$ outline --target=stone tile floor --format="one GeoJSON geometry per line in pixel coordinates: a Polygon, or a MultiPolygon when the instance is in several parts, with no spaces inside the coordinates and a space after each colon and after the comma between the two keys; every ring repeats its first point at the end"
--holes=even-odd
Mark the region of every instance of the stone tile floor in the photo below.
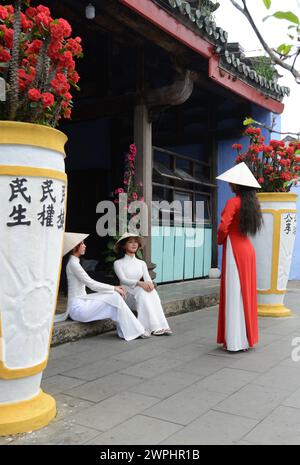
{"type": "Polygon", "coordinates": [[[175,334],[171,337],[159,337],[127,343],[116,338],[113,332],[56,347],[51,350],[50,361],[43,378],[43,389],[56,397],[58,409],[57,417],[50,425],[42,430],[8,438],[0,438],[0,445],[43,444],[63,444],[126,445],[145,444],[184,445],[215,444],[300,444],[300,362],[292,361],[292,339],[300,336],[300,283],[290,283],[286,305],[293,309],[293,317],[285,319],[260,319],[260,344],[248,353],[229,354],[216,347],[215,340],[218,308],[214,307],[170,318],[170,322],[175,334]]]}

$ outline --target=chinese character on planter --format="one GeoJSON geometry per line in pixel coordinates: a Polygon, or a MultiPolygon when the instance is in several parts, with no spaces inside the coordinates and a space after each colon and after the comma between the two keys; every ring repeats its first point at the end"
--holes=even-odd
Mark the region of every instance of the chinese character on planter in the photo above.
{"type": "Polygon", "coordinates": [[[41,225],[44,226],[49,227],[53,227],[54,225],[54,217],[55,211],[53,205],[54,204],[49,204],[46,209],[46,205],[43,205],[43,209],[42,212],[38,213],[37,217],[40,222],[41,225]]]}
{"type": "Polygon", "coordinates": [[[28,189],[24,184],[28,182],[25,178],[19,179],[21,178],[17,178],[10,183],[11,191],[11,196],[9,199],[10,202],[18,197],[20,193],[24,199],[25,200],[29,203],[31,203],[31,195],[27,196],[25,193],[28,189]]]}
{"type": "Polygon", "coordinates": [[[293,229],[293,233],[296,237],[297,227],[297,218],[295,214],[294,219],[293,229]]]}
{"type": "Polygon", "coordinates": [[[58,229],[62,229],[64,226],[64,218],[65,216],[64,211],[62,208],[61,211],[59,215],[58,214],[57,225],[58,229]]]}
{"type": "Polygon", "coordinates": [[[285,227],[284,231],[288,236],[292,230],[292,223],[293,219],[291,215],[289,214],[284,218],[285,220],[285,227]]]}
{"type": "Polygon", "coordinates": [[[53,181],[51,180],[46,180],[42,185],[43,195],[40,201],[40,202],[44,202],[49,197],[51,198],[52,202],[56,203],[56,197],[53,196],[53,181]]]}
{"type": "Polygon", "coordinates": [[[31,221],[23,221],[26,220],[26,214],[27,210],[20,203],[17,208],[15,205],[12,212],[9,217],[13,218],[14,222],[8,222],[6,226],[11,227],[22,225],[30,226],[31,225],[31,221]]]}
{"type": "Polygon", "coordinates": [[[62,187],[62,196],[61,203],[64,203],[66,195],[66,187],[64,184],[62,187]]]}

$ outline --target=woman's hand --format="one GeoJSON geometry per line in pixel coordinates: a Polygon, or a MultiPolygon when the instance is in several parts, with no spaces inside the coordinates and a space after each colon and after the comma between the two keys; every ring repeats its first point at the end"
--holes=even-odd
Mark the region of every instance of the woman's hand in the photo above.
{"type": "Polygon", "coordinates": [[[138,284],[138,286],[142,287],[146,292],[150,292],[154,290],[154,284],[150,281],[146,282],[140,281],[138,284]]]}
{"type": "Polygon", "coordinates": [[[126,293],[124,289],[122,288],[124,287],[119,286],[115,286],[115,291],[121,295],[121,297],[125,299],[126,295],[126,293]]]}

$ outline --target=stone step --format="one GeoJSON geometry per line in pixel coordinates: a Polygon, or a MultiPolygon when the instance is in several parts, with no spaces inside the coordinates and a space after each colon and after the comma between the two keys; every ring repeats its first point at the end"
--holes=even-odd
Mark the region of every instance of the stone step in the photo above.
{"type": "MultiPolygon", "coordinates": [[[[219,280],[202,280],[190,281],[182,283],[175,283],[158,286],[158,291],[160,295],[166,316],[169,317],[198,310],[217,305],[219,301],[219,280]]],[[[68,319],[67,321],[54,324],[51,346],[55,346],[69,342],[75,341],[85,337],[92,337],[115,329],[114,323],[110,320],[104,320],[88,323],[79,323],[68,319]]]]}

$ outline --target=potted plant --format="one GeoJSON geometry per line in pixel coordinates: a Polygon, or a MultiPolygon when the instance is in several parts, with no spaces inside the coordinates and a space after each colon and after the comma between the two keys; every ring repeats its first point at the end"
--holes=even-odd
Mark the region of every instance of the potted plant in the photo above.
{"type": "Polygon", "coordinates": [[[49,9],[43,6],[31,7],[28,1],[17,0],[14,5],[0,5],[0,76],[5,82],[5,101],[0,101],[0,244],[1,303],[0,308],[0,435],[12,434],[37,429],[49,423],[56,413],[55,400],[40,390],[41,377],[48,360],[58,288],[63,242],[67,188],[67,180],[64,164],[66,136],[55,128],[61,118],[70,118],[72,105],[71,86],[76,88],[79,77],[76,71],[74,58],[82,56],[81,38],[71,38],[72,30],[68,22],[62,18],[53,19],[49,9]]]}
{"type": "Polygon", "coordinates": [[[297,211],[296,206],[297,194],[290,192],[293,185],[298,184],[300,168],[300,144],[296,142],[287,143],[281,140],[271,140],[267,145],[261,134],[261,129],[250,125],[245,131],[245,135],[250,138],[250,144],[245,152],[241,144],[234,144],[233,148],[238,152],[236,163],[244,162],[248,165],[256,177],[262,188],[258,195],[262,210],[264,223],[262,229],[253,239],[253,244],[256,250],[257,262],[258,296],[258,310],[260,316],[280,317],[291,316],[291,311],[284,306],[284,299],[286,292],[296,234],[297,211]]]}

